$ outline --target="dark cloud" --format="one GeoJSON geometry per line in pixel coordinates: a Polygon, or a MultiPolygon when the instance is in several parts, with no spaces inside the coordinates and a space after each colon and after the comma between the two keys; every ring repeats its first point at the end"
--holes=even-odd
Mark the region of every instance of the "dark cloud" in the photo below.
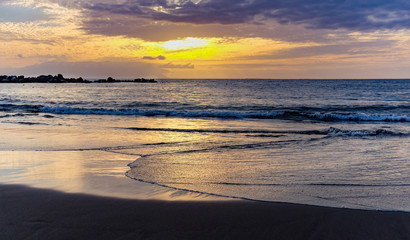
{"type": "Polygon", "coordinates": [[[103,14],[101,13],[93,12],[88,14],[89,18],[84,19],[82,29],[92,34],[100,34],[108,36],[123,36],[135,37],[150,41],[165,41],[173,39],[189,37],[220,37],[236,35],[246,36],[251,33],[248,31],[242,31],[237,28],[233,29],[231,25],[207,24],[200,25],[168,22],[159,22],[151,21],[148,19],[143,19],[135,16],[112,14],[107,18],[107,13],[103,14]]]}
{"type": "Polygon", "coordinates": [[[156,0],[152,1],[142,0],[129,0],[122,4],[102,3],[88,3],[83,6],[89,11],[108,14],[118,14],[159,21],[196,24],[221,24],[262,23],[268,19],[273,19],[282,24],[301,24],[308,28],[321,29],[338,29],[342,28],[360,30],[400,28],[410,28],[410,2],[406,0],[375,0],[371,1],[367,0],[253,0],[203,0],[196,4],[189,0],[179,1],[156,0]]]}
{"type": "Polygon", "coordinates": [[[164,60],[167,58],[161,55],[160,55],[156,57],[149,56],[145,56],[141,59],[148,60],[164,60]]]}
{"type": "Polygon", "coordinates": [[[218,38],[229,37],[247,37],[251,38],[254,37],[271,38],[297,42],[306,40],[318,42],[327,42],[327,35],[331,30],[324,30],[307,31],[302,25],[288,25],[290,24],[281,25],[273,20],[265,21],[265,25],[245,24],[198,24],[180,23],[161,21],[152,21],[148,19],[143,19],[137,16],[113,14],[113,13],[90,12],[86,15],[90,17],[83,20],[82,29],[89,33],[110,36],[125,36],[138,38],[150,41],[166,41],[180,38],[191,37],[203,38],[208,37],[214,37],[218,38]]]}

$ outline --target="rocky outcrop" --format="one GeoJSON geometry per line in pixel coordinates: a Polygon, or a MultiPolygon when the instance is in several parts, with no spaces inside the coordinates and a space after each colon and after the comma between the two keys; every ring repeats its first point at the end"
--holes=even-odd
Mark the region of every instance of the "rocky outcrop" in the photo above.
{"type": "Polygon", "coordinates": [[[147,83],[156,83],[157,81],[153,79],[149,79],[139,78],[138,79],[134,79],[133,83],[134,82],[138,82],[147,83]]]}
{"type": "Polygon", "coordinates": [[[0,83],[90,83],[90,81],[84,79],[80,77],[81,78],[64,78],[62,74],[59,74],[54,76],[50,75],[41,75],[37,77],[12,76],[10,76],[4,75],[0,76],[0,83]]]}
{"type": "Polygon", "coordinates": [[[148,79],[140,78],[132,80],[117,80],[111,77],[109,77],[106,79],[102,79],[94,81],[86,80],[80,77],[81,78],[64,78],[62,74],[59,74],[54,76],[50,75],[41,75],[37,77],[33,77],[15,76],[0,75],[0,83],[101,83],[124,82],[128,82],[151,83],[156,83],[157,81],[153,79],[148,79]]]}

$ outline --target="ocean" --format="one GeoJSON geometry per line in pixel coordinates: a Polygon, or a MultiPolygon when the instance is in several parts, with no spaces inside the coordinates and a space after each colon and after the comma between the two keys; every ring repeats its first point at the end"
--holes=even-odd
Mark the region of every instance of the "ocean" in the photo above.
{"type": "MultiPolygon", "coordinates": [[[[58,185],[89,189],[108,183],[99,181],[99,176],[114,174],[136,183],[147,183],[177,194],[185,193],[245,200],[298,203],[337,207],[410,211],[410,80],[398,79],[338,80],[196,79],[164,79],[154,83],[138,83],[44,84],[36,83],[14,84],[0,83],[0,127],[2,134],[0,141],[0,183],[13,183],[43,186],[41,182],[54,180],[46,186],[52,188],[58,185]],[[78,179],[89,179],[86,188],[84,181],[75,183],[70,178],[81,175],[78,179]],[[76,158],[86,159],[78,164],[76,158]],[[49,159],[60,158],[57,162],[49,159]]],[[[132,192],[127,184],[125,191],[132,192]]]]}

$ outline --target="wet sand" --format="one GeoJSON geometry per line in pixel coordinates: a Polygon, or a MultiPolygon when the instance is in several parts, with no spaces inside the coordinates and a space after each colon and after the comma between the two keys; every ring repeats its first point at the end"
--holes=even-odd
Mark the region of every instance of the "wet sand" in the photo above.
{"type": "Polygon", "coordinates": [[[36,189],[18,185],[0,185],[0,239],[410,239],[410,213],[406,212],[373,211],[332,208],[282,203],[270,203],[239,201],[199,201],[195,202],[181,201],[164,201],[120,199],[79,194],[70,194],[50,190],[36,189]]]}

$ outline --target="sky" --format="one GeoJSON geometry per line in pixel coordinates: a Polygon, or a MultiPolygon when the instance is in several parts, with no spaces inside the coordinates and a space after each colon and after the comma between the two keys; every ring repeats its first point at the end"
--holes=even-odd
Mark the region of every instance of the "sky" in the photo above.
{"type": "Polygon", "coordinates": [[[133,79],[138,77],[157,78],[303,78],[410,78],[410,1],[406,0],[217,0],[35,0],[0,0],[0,75],[17,75],[36,76],[42,74],[62,74],[67,77],[104,78],[109,77],[133,79]]]}

